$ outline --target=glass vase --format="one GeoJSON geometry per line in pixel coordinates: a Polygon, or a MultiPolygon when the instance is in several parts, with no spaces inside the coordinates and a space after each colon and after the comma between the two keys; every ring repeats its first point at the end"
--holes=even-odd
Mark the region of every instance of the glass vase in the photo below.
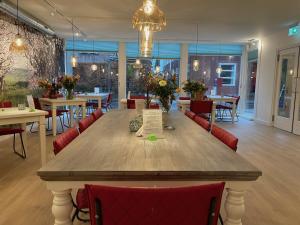
{"type": "Polygon", "coordinates": [[[67,89],[66,98],[66,99],[71,100],[75,97],[74,96],[73,89],[67,89]]]}

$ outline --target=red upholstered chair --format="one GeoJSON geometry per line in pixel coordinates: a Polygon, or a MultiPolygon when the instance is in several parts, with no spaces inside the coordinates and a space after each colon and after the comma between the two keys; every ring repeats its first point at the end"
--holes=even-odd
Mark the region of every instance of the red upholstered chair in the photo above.
{"type": "Polygon", "coordinates": [[[156,225],[173,225],[177,224],[184,225],[217,225],[222,195],[224,187],[224,183],[213,184],[190,187],[168,188],[130,188],[110,187],[91,185],[86,185],[87,195],[88,193],[90,215],[91,225],[97,225],[101,224],[106,225],[156,225]]]}
{"type": "MultiPolygon", "coordinates": [[[[59,135],[53,142],[53,146],[54,154],[56,155],[61,151],[77,137],[79,136],[79,134],[78,130],[74,127],[69,129],[65,132],[59,135]]],[[[79,189],[76,196],[76,203],[75,203],[72,198],[73,205],[75,208],[75,212],[72,217],[72,221],[74,221],[75,217],[79,220],[82,221],[87,222],[88,220],[80,218],[79,216],[79,212],[85,213],[89,213],[83,209],[88,209],[88,204],[87,197],[85,189],[79,189]]]]}
{"type": "Polygon", "coordinates": [[[192,99],[190,106],[190,110],[196,114],[199,115],[204,118],[209,120],[210,117],[212,112],[213,105],[213,101],[193,101],[192,99]]]}
{"type": "MultiPolygon", "coordinates": [[[[24,160],[26,157],[26,153],[23,141],[22,134],[24,131],[24,130],[17,126],[18,127],[0,127],[0,136],[9,135],[13,135],[13,149],[14,153],[23,158],[24,160]],[[21,142],[22,147],[22,151],[21,153],[17,152],[15,146],[16,138],[16,134],[19,134],[21,142]]],[[[4,102],[0,102],[0,108],[11,108],[12,106],[12,102],[8,101],[2,101],[4,102]]]]}
{"type": "Polygon", "coordinates": [[[134,95],[129,97],[131,98],[129,99],[146,99],[146,97],[142,95],[134,95]]]}
{"type": "Polygon", "coordinates": [[[179,100],[191,100],[191,98],[189,97],[179,97],[179,100]]]}
{"type": "Polygon", "coordinates": [[[109,109],[111,109],[112,95],[112,93],[109,93],[107,99],[103,102],[101,103],[101,107],[106,109],[106,113],[108,110],[109,109]]]}
{"type": "Polygon", "coordinates": [[[93,115],[95,122],[97,120],[104,115],[104,114],[101,109],[98,109],[92,113],[92,117],[93,115]]]}
{"type": "Polygon", "coordinates": [[[133,99],[127,99],[127,109],[135,109],[136,108],[135,104],[135,100],[133,99]]]}
{"type": "Polygon", "coordinates": [[[233,150],[235,151],[237,150],[238,138],[234,136],[234,135],[227,131],[222,128],[219,127],[215,125],[212,125],[211,133],[217,138],[233,150]]]}
{"type": "Polygon", "coordinates": [[[93,116],[88,116],[90,117],[86,117],[85,119],[80,120],[79,125],[79,129],[80,133],[82,133],[90,126],[95,122],[95,120],[93,116]]]}
{"type": "MultiPolygon", "coordinates": [[[[227,109],[229,111],[230,115],[232,115],[233,103],[231,102],[227,102],[224,104],[218,104],[216,105],[216,109],[220,112],[222,110],[221,114],[221,118],[222,120],[227,109]]],[[[236,108],[237,108],[239,103],[240,97],[241,96],[231,96],[236,99],[236,108]]],[[[239,115],[238,117],[238,114],[236,110],[236,116],[238,120],[239,115]]]]}
{"type": "Polygon", "coordinates": [[[149,109],[160,109],[159,104],[155,103],[150,103],[149,109]]]}
{"type": "Polygon", "coordinates": [[[206,130],[209,131],[210,131],[210,129],[211,125],[210,125],[209,121],[208,121],[200,116],[195,116],[194,119],[195,122],[206,130]]]}
{"type": "Polygon", "coordinates": [[[53,150],[55,155],[59,153],[62,150],[78,136],[79,136],[79,132],[78,132],[77,128],[73,127],[74,128],[70,128],[66,131],[58,136],[53,142],[53,150]]]}
{"type": "Polygon", "coordinates": [[[186,110],[185,113],[185,115],[189,117],[190,119],[194,119],[194,118],[196,115],[194,112],[186,110]]]}
{"type": "MultiPolygon", "coordinates": [[[[44,117],[47,119],[48,119],[48,129],[49,131],[50,121],[49,123],[49,118],[52,118],[53,116],[52,110],[43,109],[39,100],[40,99],[35,97],[33,98],[35,109],[47,111],[48,113],[49,114],[44,117]]],[[[56,116],[60,119],[60,123],[62,128],[62,131],[64,131],[64,127],[63,122],[61,117],[63,114],[63,112],[58,110],[56,110],[56,116]]],[[[32,123],[30,130],[30,132],[32,132],[33,124],[35,123],[32,123]]]]}

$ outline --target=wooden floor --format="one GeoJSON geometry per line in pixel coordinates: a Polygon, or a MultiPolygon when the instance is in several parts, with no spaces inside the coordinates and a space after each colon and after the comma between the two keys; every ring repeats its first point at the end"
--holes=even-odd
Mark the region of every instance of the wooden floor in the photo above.
{"type": "MultiPolygon", "coordinates": [[[[295,225],[300,224],[300,137],[274,128],[261,125],[246,120],[242,120],[237,124],[226,123],[220,124],[235,134],[239,137],[238,153],[250,161],[263,171],[263,176],[251,188],[245,196],[246,213],[243,219],[243,225],[295,225]]],[[[53,225],[53,218],[51,214],[51,207],[52,197],[50,192],[46,189],[45,185],[35,173],[40,166],[40,153],[38,147],[38,134],[30,134],[28,138],[30,148],[27,153],[28,158],[23,160],[12,153],[12,137],[1,137],[0,142],[0,225],[53,225]]],[[[48,135],[47,142],[49,151],[51,151],[52,141],[52,137],[48,135]]]]}

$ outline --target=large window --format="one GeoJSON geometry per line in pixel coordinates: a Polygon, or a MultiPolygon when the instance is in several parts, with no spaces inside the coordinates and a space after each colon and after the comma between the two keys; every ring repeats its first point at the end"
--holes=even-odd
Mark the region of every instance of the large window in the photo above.
{"type": "Polygon", "coordinates": [[[75,51],[73,52],[73,46],[71,42],[67,43],[66,58],[66,70],[68,74],[79,74],[81,78],[77,86],[75,91],[82,93],[94,92],[94,88],[96,87],[100,88],[100,92],[112,93],[112,107],[117,109],[118,105],[118,51],[117,44],[106,42],[94,42],[94,47],[92,41],[83,42],[75,42],[75,51]],[[72,68],[70,61],[73,54],[77,56],[78,64],[76,68],[72,68]],[[90,67],[94,64],[97,64],[97,69],[93,71],[90,67]]]}
{"type": "Polygon", "coordinates": [[[223,86],[235,86],[236,74],[236,63],[219,63],[219,67],[222,68],[222,72],[219,74],[219,78],[222,78],[222,82],[223,86]]]}

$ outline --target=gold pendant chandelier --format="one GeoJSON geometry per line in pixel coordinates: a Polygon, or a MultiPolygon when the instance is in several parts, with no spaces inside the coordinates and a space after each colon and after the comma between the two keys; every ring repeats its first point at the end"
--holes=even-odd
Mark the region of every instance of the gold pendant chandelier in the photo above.
{"type": "Polygon", "coordinates": [[[157,0],[144,0],[142,5],[134,14],[132,22],[133,26],[134,29],[138,29],[141,33],[140,38],[140,50],[141,56],[146,57],[150,57],[152,53],[153,41],[153,32],[157,32],[162,30],[162,28],[166,26],[166,19],[164,13],[158,8],[157,4],[157,0]]]}

